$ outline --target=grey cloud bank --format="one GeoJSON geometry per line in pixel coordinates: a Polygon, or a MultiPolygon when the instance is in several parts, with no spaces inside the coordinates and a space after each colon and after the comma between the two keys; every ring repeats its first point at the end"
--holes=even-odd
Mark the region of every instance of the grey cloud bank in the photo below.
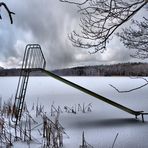
{"type": "Polygon", "coordinates": [[[39,43],[42,47],[44,53],[47,60],[47,69],[53,69],[62,68],[76,66],[84,65],[103,64],[107,64],[121,62],[126,62],[131,60],[129,54],[129,50],[124,47],[116,38],[110,42],[108,46],[108,50],[102,54],[98,53],[94,55],[90,55],[87,50],[84,50],[73,47],[68,39],[67,34],[71,32],[73,29],[78,28],[79,20],[79,15],[77,14],[75,6],[70,5],[61,3],[57,0],[27,0],[23,1],[17,0],[7,0],[6,2],[9,8],[17,14],[13,16],[14,20],[14,24],[12,25],[10,24],[9,19],[6,12],[3,12],[3,19],[0,23],[0,66],[9,67],[20,67],[21,61],[24,51],[25,46],[29,43],[39,43]]]}

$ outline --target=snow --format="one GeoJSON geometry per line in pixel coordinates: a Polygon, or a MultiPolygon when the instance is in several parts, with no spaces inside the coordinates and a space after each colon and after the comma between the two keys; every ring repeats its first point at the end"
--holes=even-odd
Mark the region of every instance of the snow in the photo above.
{"type": "MultiPolygon", "coordinates": [[[[36,104],[37,102],[43,105],[46,112],[50,114],[51,104],[52,106],[53,102],[55,107],[60,106],[64,112],[64,105],[69,107],[76,106],[79,104],[83,105],[85,102],[85,105],[92,103],[92,112],[83,113],[79,112],[75,114],[63,112],[60,115],[60,121],[69,137],[64,136],[64,148],[78,148],[81,143],[82,138],[82,132],[85,131],[85,137],[87,142],[96,148],[110,148],[112,144],[117,133],[119,133],[117,140],[114,147],[117,148],[148,148],[148,143],[147,139],[148,135],[148,116],[144,116],[145,118],[145,123],[141,123],[141,116],[137,117],[140,119],[136,120],[135,121],[135,117],[127,113],[88,95],[49,77],[30,77],[26,96],[26,102],[30,109],[31,109],[33,103],[36,104]]],[[[139,90],[128,93],[119,93],[114,90],[109,84],[116,86],[119,90],[127,90],[133,88],[140,85],[144,83],[141,79],[132,79],[128,77],[65,77],[65,78],[82,86],[95,92],[130,108],[134,110],[143,110],[148,113],[148,109],[147,86],[139,90]]],[[[13,95],[14,99],[17,84],[18,80],[18,77],[0,77],[0,96],[2,96],[3,100],[7,100],[9,98],[13,95]]],[[[23,147],[23,143],[15,143],[15,148],[19,147],[23,147]]],[[[30,147],[34,147],[33,143],[30,147]]]]}

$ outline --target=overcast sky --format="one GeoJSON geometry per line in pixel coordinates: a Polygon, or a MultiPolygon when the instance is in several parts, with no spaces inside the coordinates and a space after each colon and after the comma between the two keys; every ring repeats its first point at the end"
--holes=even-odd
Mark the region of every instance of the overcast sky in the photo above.
{"type": "MultiPolygon", "coordinates": [[[[115,36],[108,46],[108,50],[102,54],[98,52],[97,54],[91,55],[88,52],[88,50],[80,49],[73,47],[68,39],[67,34],[71,32],[73,29],[78,28],[79,21],[79,17],[76,7],[68,4],[62,3],[57,0],[5,0],[6,3],[10,9],[16,13],[13,17],[14,21],[14,25],[11,25],[7,14],[3,8],[1,11],[4,20],[0,20],[0,66],[9,68],[18,67],[20,66],[25,47],[28,43],[37,43],[41,45],[44,54],[47,61],[47,69],[54,69],[85,65],[108,64],[123,62],[133,61],[129,55],[129,50],[124,47],[115,36]]],[[[137,14],[137,17],[140,17],[141,14],[137,14]]]]}

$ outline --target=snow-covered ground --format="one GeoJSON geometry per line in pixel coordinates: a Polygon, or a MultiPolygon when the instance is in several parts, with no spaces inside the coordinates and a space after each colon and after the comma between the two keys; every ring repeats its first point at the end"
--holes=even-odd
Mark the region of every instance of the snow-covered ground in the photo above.
{"type": "MultiPolygon", "coordinates": [[[[139,120],[135,120],[135,117],[127,113],[101,101],[62,83],[49,77],[30,77],[26,97],[27,104],[31,109],[33,102],[35,105],[37,101],[44,106],[46,112],[50,113],[51,106],[54,102],[54,107],[59,106],[63,109],[65,105],[71,107],[79,104],[83,105],[85,102],[85,105],[92,103],[92,112],[85,113],[79,112],[76,114],[69,113],[63,112],[65,113],[60,114],[60,121],[64,128],[66,132],[70,138],[64,137],[64,148],[78,148],[81,143],[82,132],[85,131],[85,137],[87,142],[96,148],[111,148],[114,139],[117,133],[119,133],[117,140],[114,147],[117,148],[148,148],[148,116],[145,116],[145,123],[141,123],[141,117],[139,117],[139,120]]],[[[114,90],[109,84],[116,86],[119,90],[127,90],[138,86],[144,83],[141,79],[131,79],[128,77],[65,77],[65,78],[78,84],[99,94],[109,98],[130,108],[134,110],[142,111],[148,112],[148,93],[147,91],[148,87],[145,87],[139,90],[128,93],[119,93],[114,90]]],[[[7,100],[9,98],[13,95],[14,99],[17,83],[18,81],[18,77],[0,77],[0,96],[2,96],[3,100],[7,100]]],[[[18,144],[14,147],[19,147],[20,145],[18,144]]]]}

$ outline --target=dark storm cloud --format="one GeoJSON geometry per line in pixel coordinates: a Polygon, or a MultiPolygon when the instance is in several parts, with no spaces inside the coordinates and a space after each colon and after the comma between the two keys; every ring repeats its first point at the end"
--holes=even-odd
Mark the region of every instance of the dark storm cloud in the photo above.
{"type": "Polygon", "coordinates": [[[12,30],[10,29],[11,25],[4,25],[5,22],[4,22],[0,24],[0,29],[1,27],[0,34],[0,61],[4,60],[5,62],[6,60],[7,59],[11,57],[17,57],[18,55],[16,50],[14,46],[16,41],[16,36],[14,30],[12,30]]]}
{"type": "Polygon", "coordinates": [[[68,48],[64,44],[65,41],[62,42],[61,39],[67,37],[67,33],[63,30],[66,24],[70,22],[65,23],[65,19],[70,19],[71,17],[69,13],[67,11],[68,9],[65,10],[59,7],[62,7],[62,5],[59,1],[51,0],[50,1],[44,0],[42,2],[38,0],[29,0],[23,1],[16,0],[9,2],[8,1],[8,5],[16,14],[14,17],[14,23],[11,29],[10,26],[6,34],[7,27],[4,27],[5,24],[3,23],[3,27],[1,31],[1,37],[0,44],[1,46],[0,51],[1,51],[0,55],[5,57],[6,58],[11,57],[9,56],[16,57],[18,56],[19,50],[24,51],[21,49],[14,49],[14,47],[18,47],[17,45],[18,43],[22,43],[22,44],[21,48],[25,48],[22,46],[28,43],[37,43],[41,44],[45,53],[47,53],[46,55],[48,59],[48,62],[51,68],[63,66],[73,62],[73,58],[74,54],[73,55],[73,50],[65,49],[68,48]]]}
{"type": "Polygon", "coordinates": [[[39,43],[42,47],[44,53],[48,64],[48,68],[52,69],[61,68],[79,65],[83,65],[88,64],[88,65],[97,64],[105,62],[109,63],[130,60],[129,53],[121,44],[117,44],[116,40],[109,46],[109,50],[105,51],[104,54],[100,54],[90,55],[87,51],[79,49],[72,47],[70,42],[67,37],[67,34],[71,32],[74,28],[78,28],[79,16],[76,12],[75,6],[69,5],[64,3],[60,3],[59,0],[24,0],[26,1],[15,0],[7,1],[6,2],[12,11],[13,10],[16,14],[13,18],[14,18],[14,24],[11,26],[9,20],[5,21],[9,17],[5,17],[5,20],[0,22],[0,29],[1,27],[0,34],[0,64],[5,66],[14,67],[20,65],[19,60],[22,58],[24,50],[26,44],[31,43],[39,43]]]}
{"type": "MultiPolygon", "coordinates": [[[[48,61],[48,66],[51,68],[58,67],[56,68],[64,67],[64,65],[70,65],[70,63],[73,63],[74,57],[74,50],[76,49],[69,49],[73,47],[66,45],[68,40],[67,38],[68,28],[71,28],[72,24],[70,22],[74,21],[75,23],[76,15],[75,16],[71,13],[68,12],[69,7],[63,7],[64,5],[58,1],[52,0],[46,1],[48,0],[43,0],[42,2],[38,0],[34,0],[30,1],[31,0],[22,1],[17,0],[9,2],[9,4],[16,14],[14,17],[14,26],[16,26],[16,35],[17,33],[20,29],[22,34],[17,35],[17,36],[14,42],[9,45],[17,47],[13,44],[16,44],[18,40],[27,44],[28,43],[37,43],[41,44],[42,48],[44,48],[43,50],[46,54],[48,61]]],[[[12,50],[9,50],[11,56],[11,54],[12,50]]],[[[17,55],[17,52],[12,55],[17,55]]],[[[4,47],[8,47],[5,44],[4,47]]]]}

